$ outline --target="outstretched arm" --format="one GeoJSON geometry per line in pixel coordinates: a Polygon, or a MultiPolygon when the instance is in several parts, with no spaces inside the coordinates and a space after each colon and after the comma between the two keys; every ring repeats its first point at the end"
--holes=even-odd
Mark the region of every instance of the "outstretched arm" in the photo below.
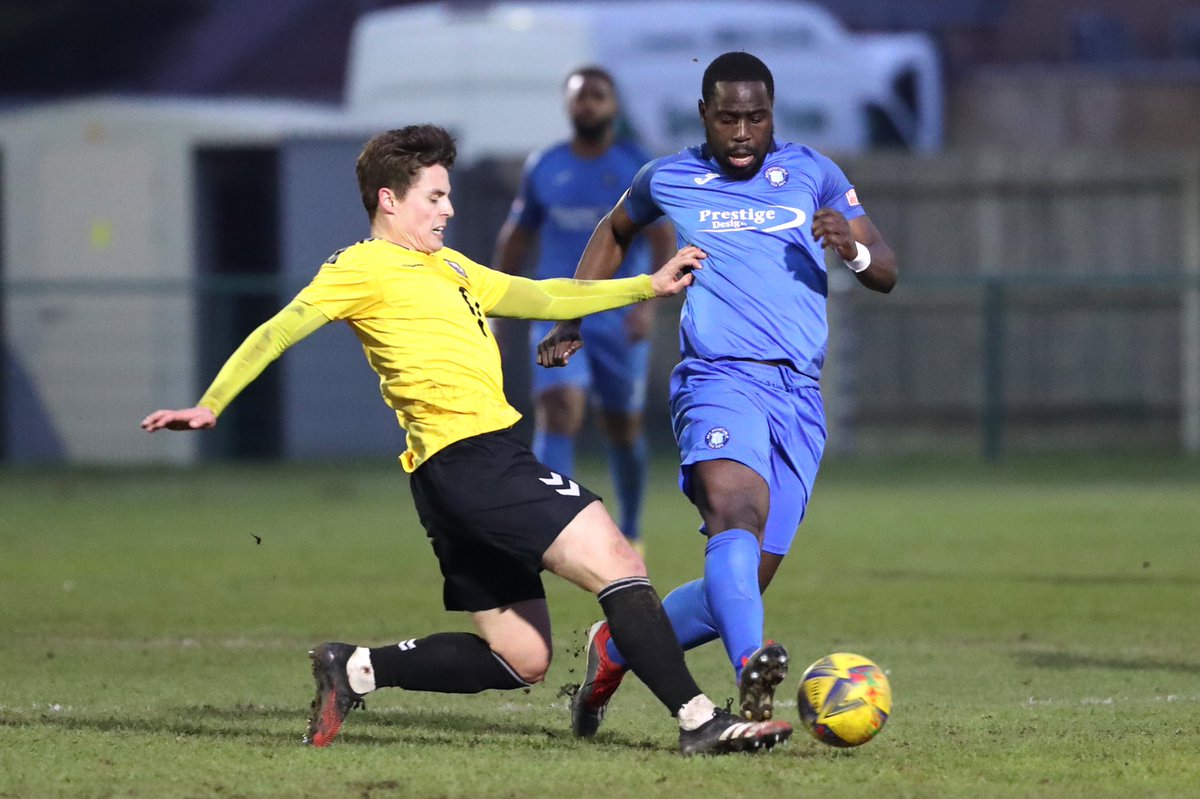
{"type": "MultiPolygon", "coordinates": [[[[634,236],[644,227],[633,222],[625,209],[625,196],[598,224],[587,244],[578,264],[574,277],[579,280],[610,280],[622,264],[634,236]]],[[[555,325],[538,344],[537,364],[547,367],[565,366],[571,356],[583,346],[580,330],[580,319],[564,319],[555,325]]]]}
{"type": "Polygon", "coordinates": [[[181,430],[207,429],[215,426],[218,416],[238,394],[291,345],[301,340],[328,322],[328,318],[317,309],[300,301],[294,301],[250,334],[228,359],[195,407],[176,410],[158,410],[142,420],[141,427],[149,433],[160,429],[181,430]]]}
{"type": "Polygon", "coordinates": [[[687,246],[652,274],[614,280],[550,279],[537,281],[518,277],[512,279],[506,292],[488,312],[494,316],[535,319],[568,320],[658,297],[674,296],[693,282],[692,271],[701,267],[700,260],[706,256],[697,248],[687,246]]]}

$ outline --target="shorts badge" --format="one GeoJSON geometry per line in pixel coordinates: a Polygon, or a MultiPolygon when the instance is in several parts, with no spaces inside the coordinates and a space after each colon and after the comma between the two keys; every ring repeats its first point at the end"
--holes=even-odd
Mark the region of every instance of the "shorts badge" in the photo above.
{"type": "Polygon", "coordinates": [[[705,442],[710,449],[720,449],[724,447],[730,439],[730,435],[728,430],[722,427],[716,427],[707,432],[705,438],[705,442]]]}

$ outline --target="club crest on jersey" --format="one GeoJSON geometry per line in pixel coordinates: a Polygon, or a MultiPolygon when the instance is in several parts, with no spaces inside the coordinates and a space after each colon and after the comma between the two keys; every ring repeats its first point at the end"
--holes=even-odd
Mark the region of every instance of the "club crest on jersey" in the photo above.
{"type": "Polygon", "coordinates": [[[730,441],[730,434],[728,430],[722,427],[714,427],[705,436],[705,442],[710,449],[721,449],[730,441]]]}
{"type": "Polygon", "coordinates": [[[764,175],[769,184],[774,187],[780,187],[786,184],[788,180],[788,172],[783,166],[771,166],[764,171],[764,175]]]}
{"type": "Polygon", "coordinates": [[[465,270],[458,263],[451,261],[447,259],[444,259],[446,264],[450,266],[454,271],[464,278],[467,278],[467,274],[465,270]]]}

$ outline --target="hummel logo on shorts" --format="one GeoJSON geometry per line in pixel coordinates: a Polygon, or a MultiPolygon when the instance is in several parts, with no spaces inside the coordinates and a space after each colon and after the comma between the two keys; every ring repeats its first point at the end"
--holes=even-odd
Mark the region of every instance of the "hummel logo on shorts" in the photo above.
{"type": "Polygon", "coordinates": [[[537,478],[543,483],[552,487],[564,485],[564,482],[568,485],[563,488],[556,488],[557,493],[566,496],[580,496],[580,491],[579,486],[574,480],[565,479],[556,472],[550,471],[550,478],[537,478]]]}

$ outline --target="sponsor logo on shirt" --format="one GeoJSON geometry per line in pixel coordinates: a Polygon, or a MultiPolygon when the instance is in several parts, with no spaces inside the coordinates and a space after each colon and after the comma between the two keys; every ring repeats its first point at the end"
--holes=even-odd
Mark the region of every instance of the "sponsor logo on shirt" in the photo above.
{"type": "Polygon", "coordinates": [[[702,176],[693,178],[696,185],[702,186],[719,177],[719,173],[715,173],[709,172],[702,176]]]}
{"type": "Polygon", "coordinates": [[[850,206],[859,206],[860,204],[855,190],[853,188],[846,192],[845,196],[850,206]]]}
{"type": "Polygon", "coordinates": [[[465,278],[467,277],[467,273],[463,267],[457,263],[446,259],[445,262],[448,265],[457,273],[461,276],[465,278]]]}
{"type": "Polygon", "coordinates": [[[775,205],[763,209],[751,207],[730,210],[722,209],[704,209],[699,212],[700,233],[726,233],[752,231],[770,233],[800,227],[807,219],[806,213],[801,209],[775,205]]]}

